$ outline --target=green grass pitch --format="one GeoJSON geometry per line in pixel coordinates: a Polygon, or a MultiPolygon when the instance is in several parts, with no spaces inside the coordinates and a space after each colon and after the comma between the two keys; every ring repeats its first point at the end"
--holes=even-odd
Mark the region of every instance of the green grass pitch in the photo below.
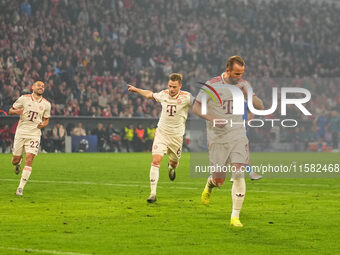
{"type": "MultiPolygon", "coordinates": [[[[167,159],[163,158],[156,204],[147,204],[146,199],[149,193],[149,170],[151,157],[151,153],[129,154],[40,154],[35,160],[31,177],[24,191],[24,197],[16,197],[14,194],[20,178],[14,174],[10,161],[11,155],[0,155],[0,254],[55,254],[68,255],[91,254],[332,254],[340,254],[340,243],[338,239],[340,232],[340,179],[275,179],[265,178],[259,181],[251,181],[247,177],[247,190],[245,202],[241,214],[243,228],[237,229],[229,227],[231,207],[230,189],[232,185],[228,180],[221,189],[214,190],[210,207],[204,207],[200,202],[200,196],[206,180],[198,178],[190,178],[189,166],[190,162],[188,153],[183,154],[175,182],[170,182],[167,175],[167,159]]],[[[311,159],[322,162],[339,162],[339,154],[311,153],[252,153],[253,164],[263,160],[277,162],[290,162],[303,159],[307,161],[311,159]]]]}

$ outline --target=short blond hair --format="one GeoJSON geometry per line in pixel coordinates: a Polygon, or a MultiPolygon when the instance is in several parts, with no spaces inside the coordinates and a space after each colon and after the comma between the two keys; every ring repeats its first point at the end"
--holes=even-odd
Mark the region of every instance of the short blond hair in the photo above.
{"type": "Polygon", "coordinates": [[[236,63],[240,65],[240,66],[244,66],[245,64],[244,59],[243,61],[242,57],[235,55],[237,56],[232,56],[227,59],[226,68],[226,69],[230,69],[228,70],[232,71],[233,65],[236,63]]]}
{"type": "Polygon", "coordinates": [[[182,82],[183,76],[181,74],[177,73],[173,73],[169,75],[169,80],[174,81],[178,81],[179,84],[183,83],[182,82]]]}

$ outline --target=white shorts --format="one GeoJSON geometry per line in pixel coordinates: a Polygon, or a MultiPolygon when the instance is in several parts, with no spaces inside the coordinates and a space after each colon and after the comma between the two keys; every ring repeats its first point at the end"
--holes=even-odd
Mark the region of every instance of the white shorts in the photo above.
{"type": "Polygon", "coordinates": [[[33,137],[29,138],[25,137],[15,136],[14,140],[13,149],[13,155],[16,156],[20,156],[24,154],[22,153],[31,153],[35,155],[37,155],[39,150],[40,142],[40,136],[38,137],[33,137]]]}
{"type": "Polygon", "coordinates": [[[218,144],[217,143],[209,145],[209,157],[211,164],[223,166],[229,163],[237,163],[249,165],[249,142],[247,138],[241,138],[241,139],[233,141],[228,143],[218,144]]]}
{"type": "Polygon", "coordinates": [[[178,162],[181,156],[183,140],[183,136],[173,136],[165,134],[160,131],[160,129],[156,129],[155,135],[152,147],[152,155],[157,154],[163,156],[166,154],[168,154],[170,160],[176,162],[178,162]]]}

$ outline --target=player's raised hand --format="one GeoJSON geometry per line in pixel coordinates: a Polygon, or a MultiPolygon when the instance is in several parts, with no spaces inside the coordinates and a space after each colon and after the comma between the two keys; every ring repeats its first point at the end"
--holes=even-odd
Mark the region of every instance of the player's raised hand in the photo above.
{"type": "Polygon", "coordinates": [[[246,100],[247,100],[248,96],[248,91],[246,86],[242,84],[237,84],[236,86],[241,89],[242,93],[243,93],[246,100]]]}
{"type": "Polygon", "coordinates": [[[37,127],[38,128],[40,129],[45,127],[43,123],[42,122],[38,124],[37,127]]]}
{"type": "Polygon", "coordinates": [[[137,88],[132,85],[128,84],[128,91],[131,92],[137,92],[137,88]]]}

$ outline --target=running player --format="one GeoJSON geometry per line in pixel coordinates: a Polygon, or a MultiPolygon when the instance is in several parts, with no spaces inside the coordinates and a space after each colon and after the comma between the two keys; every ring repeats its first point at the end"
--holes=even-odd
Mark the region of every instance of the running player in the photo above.
{"type": "MultiPolygon", "coordinates": [[[[244,170],[248,164],[249,160],[249,153],[248,140],[246,133],[245,125],[239,124],[244,122],[242,115],[232,115],[233,99],[231,91],[226,85],[238,86],[242,91],[246,99],[250,84],[241,78],[245,69],[245,64],[243,60],[240,56],[234,56],[227,59],[226,70],[220,76],[213,78],[205,83],[207,87],[216,93],[220,98],[221,106],[216,106],[215,102],[210,98],[207,99],[207,114],[202,114],[202,106],[201,101],[202,97],[205,92],[201,90],[196,99],[193,109],[194,113],[207,120],[207,136],[209,152],[209,160],[213,166],[224,166],[231,162],[233,171],[232,175],[233,179],[232,194],[233,208],[230,223],[232,226],[239,227],[243,226],[239,219],[239,215],[243,204],[246,189],[244,177],[244,170]],[[228,121],[228,123],[236,123],[233,125],[229,124],[225,125],[214,125],[214,119],[223,119],[228,121]]],[[[203,204],[208,205],[213,188],[223,185],[226,177],[226,172],[219,172],[215,171],[208,179],[201,198],[203,204]]],[[[258,109],[264,109],[262,101],[254,93],[252,96],[254,107],[258,109]]]]}
{"type": "Polygon", "coordinates": [[[34,157],[38,154],[40,143],[41,133],[41,129],[48,125],[50,116],[51,104],[45,99],[42,96],[44,92],[44,83],[40,81],[36,81],[32,86],[33,93],[28,95],[24,95],[18,98],[9,111],[9,115],[20,115],[20,119],[16,131],[14,140],[12,164],[15,166],[14,169],[16,174],[19,174],[21,169],[22,156],[24,152],[26,153],[25,162],[25,166],[22,172],[20,183],[16,191],[16,195],[21,196],[23,195],[23,190],[32,172],[32,165],[34,157]]]}
{"type": "Polygon", "coordinates": [[[152,147],[152,162],[150,170],[150,179],[151,193],[146,202],[152,203],[156,202],[156,190],[159,177],[159,170],[162,158],[167,153],[169,157],[168,172],[170,180],[173,181],[176,176],[175,170],[178,165],[178,162],[181,156],[183,140],[183,136],[185,132],[185,125],[189,109],[192,103],[192,97],[189,92],[181,91],[182,83],[182,74],[174,73],[169,76],[168,89],[155,94],[149,90],[143,90],[128,84],[128,91],[138,93],[144,97],[149,99],[153,99],[157,102],[161,103],[162,107],[161,115],[157,127],[152,147]]]}

